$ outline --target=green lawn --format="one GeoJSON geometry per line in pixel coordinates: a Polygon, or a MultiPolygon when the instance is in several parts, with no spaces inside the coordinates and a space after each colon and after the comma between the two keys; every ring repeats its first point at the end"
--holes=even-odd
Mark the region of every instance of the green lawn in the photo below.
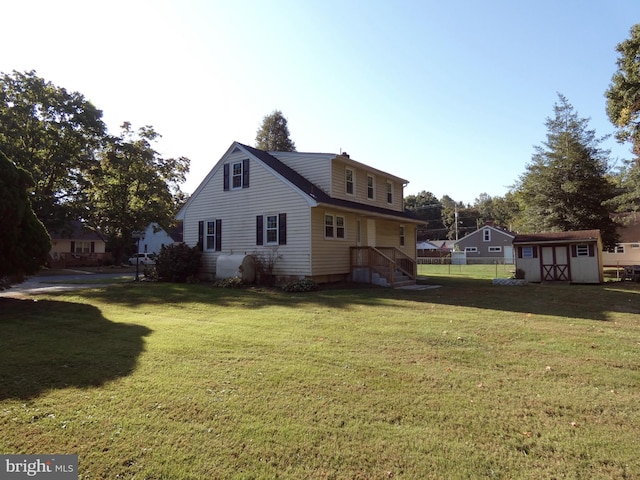
{"type": "Polygon", "coordinates": [[[0,449],[4,453],[78,453],[81,479],[333,478],[337,479],[576,478],[640,478],[637,441],[640,422],[640,285],[620,282],[595,286],[543,285],[498,288],[481,274],[466,276],[452,274],[425,277],[422,282],[441,285],[436,289],[409,291],[374,288],[332,288],[306,294],[285,294],[267,290],[216,289],[208,285],[126,284],[38,297],[38,301],[0,298],[0,449]]]}

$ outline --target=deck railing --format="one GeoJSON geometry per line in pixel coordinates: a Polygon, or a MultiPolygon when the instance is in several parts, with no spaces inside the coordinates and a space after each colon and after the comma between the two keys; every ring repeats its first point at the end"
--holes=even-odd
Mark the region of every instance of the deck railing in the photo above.
{"type": "Polygon", "coordinates": [[[372,283],[373,275],[377,274],[382,278],[386,279],[387,283],[393,287],[395,283],[395,275],[396,271],[401,272],[414,282],[417,277],[417,268],[415,260],[414,260],[396,247],[350,247],[351,265],[351,271],[366,269],[368,273],[368,283],[372,283]]]}

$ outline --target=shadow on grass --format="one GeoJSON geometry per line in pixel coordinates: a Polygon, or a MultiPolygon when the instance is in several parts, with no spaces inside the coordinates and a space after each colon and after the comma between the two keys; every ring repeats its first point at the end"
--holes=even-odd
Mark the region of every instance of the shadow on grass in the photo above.
{"type": "Polygon", "coordinates": [[[138,357],[144,348],[143,337],[150,334],[151,330],[145,327],[111,322],[102,316],[100,310],[93,306],[62,301],[42,300],[38,301],[0,298],[0,400],[9,398],[30,399],[52,389],[99,386],[110,380],[129,375],[135,368],[138,357]]]}
{"type": "Polygon", "coordinates": [[[352,284],[326,285],[316,292],[290,294],[274,289],[233,289],[217,288],[205,283],[194,285],[159,283],[138,284],[131,286],[115,286],[108,289],[86,291],[80,294],[107,302],[136,306],[146,303],[179,306],[185,303],[195,302],[211,306],[256,309],[278,306],[301,308],[308,306],[347,309],[363,305],[395,305],[399,308],[413,308],[412,302],[418,302],[531,314],[560,316],[603,321],[609,320],[609,312],[640,313],[640,284],[625,282],[612,282],[598,285],[536,284],[519,287],[499,286],[493,285],[491,280],[460,277],[421,277],[419,283],[437,285],[441,288],[422,290],[405,290],[352,284]]]}

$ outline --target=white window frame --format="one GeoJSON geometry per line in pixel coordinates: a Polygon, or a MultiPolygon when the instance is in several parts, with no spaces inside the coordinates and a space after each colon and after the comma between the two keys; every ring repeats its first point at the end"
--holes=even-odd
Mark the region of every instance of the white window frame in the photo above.
{"type": "Polygon", "coordinates": [[[588,257],[589,255],[589,245],[587,244],[579,244],[577,245],[576,246],[576,257],[588,257]]]}
{"type": "Polygon", "coordinates": [[[325,213],[324,230],[324,235],[325,239],[329,239],[346,240],[346,220],[345,216],[328,213],[325,213]],[[331,230],[330,235],[327,229],[330,228],[331,230]]]}
{"type": "Polygon", "coordinates": [[[490,242],[491,240],[491,231],[489,228],[485,228],[483,231],[483,241],[486,242],[490,242]]]}
{"type": "Polygon", "coordinates": [[[406,232],[405,225],[400,225],[399,228],[399,238],[400,246],[404,247],[405,245],[405,236],[406,232]]]}
{"type": "Polygon", "coordinates": [[[488,248],[488,252],[493,253],[503,252],[502,251],[502,246],[489,246],[488,248]]]}
{"type": "Polygon", "coordinates": [[[231,163],[230,174],[229,172],[230,180],[230,187],[232,190],[241,189],[243,188],[243,161],[238,161],[240,162],[235,162],[231,163]],[[239,166],[239,173],[236,172],[236,166],[239,166]],[[236,185],[236,180],[238,180],[238,185],[236,185]]]}
{"type": "Polygon", "coordinates": [[[345,193],[348,195],[355,195],[355,170],[349,167],[345,167],[345,193]]]}
{"type": "Polygon", "coordinates": [[[375,200],[375,177],[371,174],[367,174],[367,199],[370,200],[375,200]]]}
{"type": "Polygon", "coordinates": [[[216,230],[215,232],[216,220],[214,219],[209,219],[205,221],[204,230],[204,250],[210,250],[215,251],[215,244],[216,230]]]}
{"type": "Polygon", "coordinates": [[[79,254],[86,254],[91,253],[91,242],[83,241],[76,241],[74,247],[74,252],[72,253],[79,254]]]}
{"type": "Polygon", "coordinates": [[[523,246],[522,249],[522,258],[531,259],[535,258],[534,255],[534,246],[523,246]]]}
{"type": "Polygon", "coordinates": [[[477,247],[473,246],[467,246],[469,247],[465,247],[465,252],[468,253],[477,253],[478,251],[477,247]]]}
{"type": "Polygon", "coordinates": [[[279,245],[279,214],[264,214],[264,245],[279,245]],[[270,219],[274,219],[271,224],[270,223],[270,219]],[[270,233],[272,237],[270,240],[270,233]],[[275,239],[272,238],[275,236],[275,239]]]}
{"type": "Polygon", "coordinates": [[[391,181],[387,181],[387,202],[388,204],[392,204],[393,202],[393,184],[391,181]]]}

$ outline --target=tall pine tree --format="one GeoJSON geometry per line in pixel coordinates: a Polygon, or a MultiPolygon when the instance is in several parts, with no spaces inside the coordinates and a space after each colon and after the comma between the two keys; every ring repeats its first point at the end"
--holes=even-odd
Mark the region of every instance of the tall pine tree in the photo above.
{"type": "Polygon", "coordinates": [[[518,229],[523,232],[561,231],[599,229],[605,246],[614,246],[617,240],[616,225],[610,217],[606,204],[615,194],[614,186],[608,176],[608,151],[599,148],[603,139],[595,137],[595,131],[588,128],[588,119],[580,118],[566,98],[558,93],[559,100],[554,106],[554,116],[546,120],[548,132],[546,141],[537,146],[525,173],[521,176],[516,191],[521,210],[518,220],[518,229]]]}
{"type": "Polygon", "coordinates": [[[256,148],[267,151],[278,151],[291,152],[296,151],[295,143],[290,139],[290,135],[287,124],[287,120],[279,110],[276,110],[270,114],[264,117],[263,122],[256,135],[256,148]]]}

